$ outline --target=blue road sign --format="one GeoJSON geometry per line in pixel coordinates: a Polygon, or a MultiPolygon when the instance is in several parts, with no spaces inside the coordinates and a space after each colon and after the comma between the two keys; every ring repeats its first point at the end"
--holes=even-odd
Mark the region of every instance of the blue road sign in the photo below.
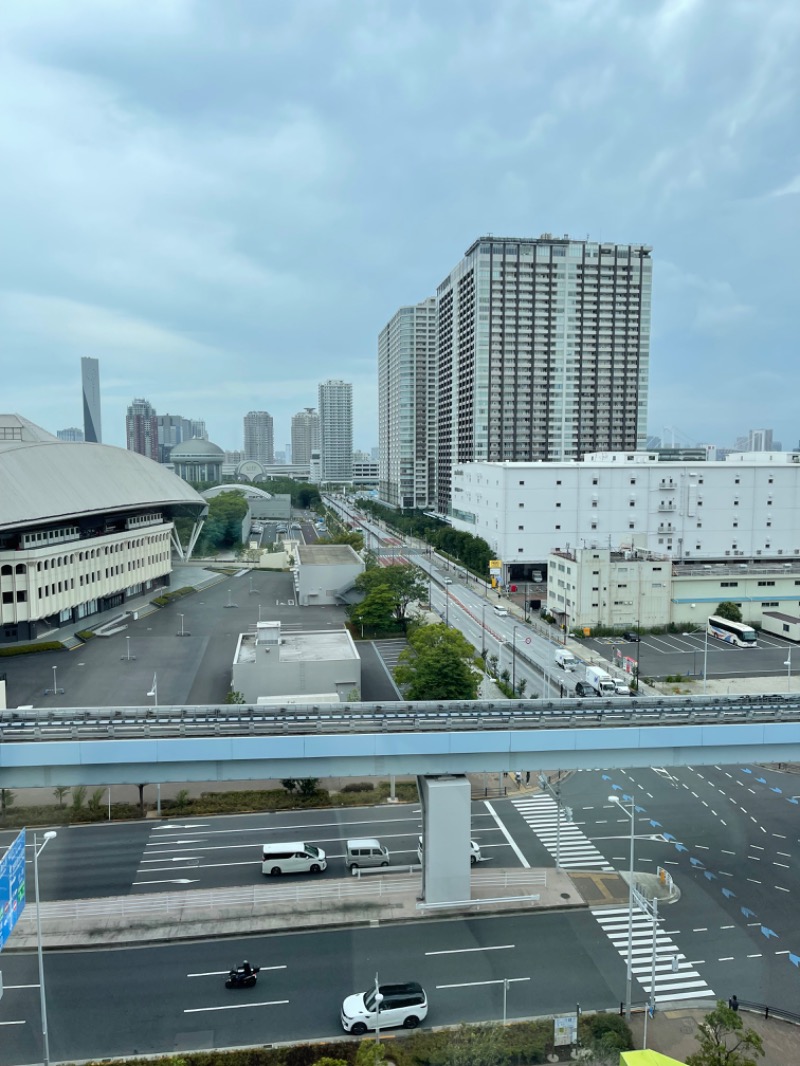
{"type": "Polygon", "coordinates": [[[0,952],[8,939],[25,906],[26,885],[25,876],[25,851],[26,833],[23,829],[0,860],[0,952]]]}

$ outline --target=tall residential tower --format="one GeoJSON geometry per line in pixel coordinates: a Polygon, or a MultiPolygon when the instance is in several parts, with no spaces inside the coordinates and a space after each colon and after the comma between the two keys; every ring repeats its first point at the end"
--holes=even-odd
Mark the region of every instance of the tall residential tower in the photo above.
{"type": "Polygon", "coordinates": [[[273,418],[267,411],[250,411],[244,418],[244,446],[245,460],[253,460],[270,464],[274,461],[274,441],[273,418]]]}
{"type": "Polygon", "coordinates": [[[159,458],[158,421],[155,409],[145,398],[134,400],[127,410],[126,421],[126,446],[128,450],[136,452],[158,462],[159,458]]]}
{"type": "Polygon", "coordinates": [[[99,359],[90,357],[81,357],[81,364],[84,434],[85,442],[102,443],[101,406],[99,375],[99,359]]]}
{"type": "Polygon", "coordinates": [[[382,502],[401,508],[427,508],[434,500],[436,449],[436,301],[432,296],[417,304],[400,308],[379,334],[378,345],[379,437],[379,495],[382,502]]]}
{"type": "Polygon", "coordinates": [[[479,238],[437,289],[438,328],[437,507],[443,513],[451,509],[451,470],[458,464],[474,460],[521,461],[578,459],[590,452],[631,450],[644,446],[646,435],[652,263],[650,246],[595,242],[543,235],[538,238],[479,238]]]}
{"type": "Polygon", "coordinates": [[[320,451],[320,417],[315,408],[308,407],[293,416],[291,423],[291,445],[292,463],[299,465],[310,465],[312,451],[320,451]]]}
{"type": "Polygon", "coordinates": [[[352,384],[339,380],[329,380],[319,385],[319,407],[321,438],[321,475],[323,481],[338,482],[352,482],[352,384]]]}

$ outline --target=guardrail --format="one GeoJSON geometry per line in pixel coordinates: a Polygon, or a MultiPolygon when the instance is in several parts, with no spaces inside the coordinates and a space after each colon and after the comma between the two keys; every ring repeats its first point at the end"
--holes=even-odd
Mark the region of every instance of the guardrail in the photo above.
{"type": "Polygon", "coordinates": [[[0,742],[147,738],[376,733],[553,729],[559,728],[636,727],[685,724],[702,725],[800,721],[800,693],[726,697],[693,696],[618,698],[576,698],[557,700],[482,701],[439,703],[340,704],[325,708],[307,705],[267,708],[256,705],[184,706],[109,708],[21,709],[0,711],[0,742]]]}
{"type": "Polygon", "coordinates": [[[755,1013],[763,1014],[764,1018],[768,1018],[773,1017],[800,1025],[800,1014],[781,1008],[744,1000],[738,1000],[738,1004],[739,1008],[755,1013]]]}

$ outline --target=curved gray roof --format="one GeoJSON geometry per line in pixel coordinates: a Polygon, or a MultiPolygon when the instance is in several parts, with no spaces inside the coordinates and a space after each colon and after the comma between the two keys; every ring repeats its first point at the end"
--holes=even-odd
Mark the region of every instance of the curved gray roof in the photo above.
{"type": "Polygon", "coordinates": [[[115,510],[135,510],[143,507],[188,505],[201,512],[208,504],[189,484],[163,466],[137,453],[101,444],[63,442],[18,415],[0,415],[0,530],[73,519],[86,514],[99,514],[115,510]]]}
{"type": "Polygon", "coordinates": [[[218,459],[224,456],[224,450],[212,442],[202,438],[192,438],[174,446],[170,452],[170,462],[179,461],[183,459],[196,459],[203,458],[218,459]]]}
{"type": "Polygon", "coordinates": [[[251,484],[234,483],[232,482],[205,490],[202,494],[205,499],[210,499],[222,493],[229,492],[237,492],[250,499],[273,499],[271,494],[251,484]]]}

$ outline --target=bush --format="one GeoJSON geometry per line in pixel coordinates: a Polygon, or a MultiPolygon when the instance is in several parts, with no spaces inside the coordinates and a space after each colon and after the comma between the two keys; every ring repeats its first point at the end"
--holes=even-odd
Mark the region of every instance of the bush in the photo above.
{"type": "Polygon", "coordinates": [[[345,793],[361,793],[373,791],[375,787],[372,782],[360,781],[350,782],[341,788],[340,792],[345,793]]]}
{"type": "Polygon", "coordinates": [[[34,654],[50,651],[63,651],[63,646],[60,642],[50,641],[34,644],[28,644],[0,647],[0,656],[8,656],[34,654]]]}
{"type": "Polygon", "coordinates": [[[580,1023],[580,1038],[583,1045],[595,1046],[604,1050],[626,1051],[634,1048],[631,1030],[624,1017],[620,1015],[608,1013],[582,1016],[580,1023]]]}

